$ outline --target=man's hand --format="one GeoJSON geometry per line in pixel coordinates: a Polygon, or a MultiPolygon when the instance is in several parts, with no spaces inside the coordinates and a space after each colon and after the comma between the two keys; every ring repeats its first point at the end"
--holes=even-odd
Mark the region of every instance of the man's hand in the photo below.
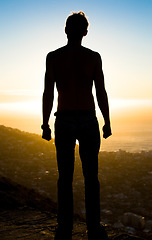
{"type": "Polygon", "coordinates": [[[109,124],[107,125],[106,123],[103,127],[103,138],[105,138],[105,139],[112,135],[111,128],[109,124]]]}
{"type": "Polygon", "coordinates": [[[52,140],[51,139],[51,128],[50,130],[49,126],[44,127],[42,124],[41,128],[43,129],[42,136],[42,138],[48,141],[52,140]]]}

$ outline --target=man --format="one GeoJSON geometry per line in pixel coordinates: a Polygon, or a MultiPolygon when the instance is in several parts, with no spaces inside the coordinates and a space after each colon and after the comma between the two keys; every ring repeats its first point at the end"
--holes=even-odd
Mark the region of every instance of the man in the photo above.
{"type": "Polygon", "coordinates": [[[56,118],[55,125],[55,142],[57,154],[57,159],[59,176],[58,183],[58,227],[56,231],[55,239],[64,239],[68,240],[72,239],[73,219],[73,193],[72,188],[74,165],[74,153],[77,138],[79,142],[79,151],[82,164],[83,172],[85,183],[85,194],[86,220],[88,232],[88,239],[92,240],[103,239],[108,239],[106,232],[100,224],[100,199],[98,175],[98,154],[100,146],[100,136],[98,122],[95,113],[95,106],[92,92],[93,80],[95,85],[97,100],[105,122],[103,129],[103,137],[106,138],[111,135],[111,129],[110,125],[108,101],[104,83],[104,78],[102,70],[102,62],[99,54],[81,45],[82,38],[87,35],[88,22],[83,12],[74,13],[67,18],[65,30],[68,40],[67,45],[49,53],[46,60],[45,86],[43,96],[43,123],[42,127],[43,131],[42,137],[47,140],[51,140],[51,131],[48,124],[49,119],[52,108],[54,95],[54,84],[56,83],[58,94],[58,106],[55,114],[56,118]]]}

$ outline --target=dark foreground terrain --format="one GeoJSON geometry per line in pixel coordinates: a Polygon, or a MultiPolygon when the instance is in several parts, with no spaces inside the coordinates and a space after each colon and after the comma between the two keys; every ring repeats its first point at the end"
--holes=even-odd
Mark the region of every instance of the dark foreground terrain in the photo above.
{"type": "MultiPolygon", "coordinates": [[[[55,231],[56,225],[56,205],[48,199],[35,192],[34,190],[30,190],[3,177],[0,177],[0,240],[14,240],[18,239],[27,240],[44,240],[42,239],[53,240],[54,238],[55,231]]],[[[73,233],[73,240],[83,240],[87,239],[86,227],[85,225],[84,220],[75,215],[75,221],[73,233]]],[[[106,227],[110,239],[114,240],[141,240],[145,238],[142,238],[127,234],[120,229],[114,229],[110,227],[106,227]]]]}
{"type": "MultiPolygon", "coordinates": [[[[17,129],[14,129],[0,125],[0,174],[1,178],[0,191],[0,204],[1,214],[0,239],[13,239],[21,238],[21,231],[25,236],[21,239],[45,239],[47,236],[49,240],[53,238],[56,222],[57,183],[58,175],[56,160],[56,153],[53,139],[49,142],[45,141],[39,135],[23,132],[17,129]],[[43,229],[53,235],[45,235],[43,230],[41,232],[41,223],[46,224],[43,229]],[[13,234],[12,231],[18,232],[18,237],[13,234]],[[30,233],[38,235],[30,238],[30,233]],[[3,184],[3,180],[5,184],[8,180],[8,185],[3,184]]],[[[145,152],[131,153],[120,150],[116,152],[99,152],[99,173],[101,205],[101,220],[108,230],[109,235],[113,236],[116,235],[117,239],[128,239],[128,236],[134,235],[146,239],[152,239],[152,151],[145,152]],[[119,233],[127,234],[122,236],[118,238],[119,233]]],[[[85,217],[84,192],[84,183],[78,146],[76,146],[75,161],[75,167],[73,187],[74,191],[74,207],[76,219],[76,224],[74,229],[73,238],[78,239],[86,239],[86,228],[84,222],[85,217]]]]}

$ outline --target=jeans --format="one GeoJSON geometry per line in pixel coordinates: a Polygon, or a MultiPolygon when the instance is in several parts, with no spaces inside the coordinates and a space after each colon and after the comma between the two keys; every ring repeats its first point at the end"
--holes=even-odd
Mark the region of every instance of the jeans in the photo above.
{"type": "Polygon", "coordinates": [[[98,178],[98,156],[100,145],[100,135],[98,123],[97,119],[95,114],[66,115],[56,116],[55,127],[55,141],[57,156],[57,160],[59,176],[58,183],[58,224],[62,229],[69,230],[73,230],[73,191],[72,187],[74,167],[75,151],[76,138],[79,142],[79,152],[81,160],[85,184],[85,196],[86,218],[87,230],[94,230],[100,226],[100,188],[98,178]]]}

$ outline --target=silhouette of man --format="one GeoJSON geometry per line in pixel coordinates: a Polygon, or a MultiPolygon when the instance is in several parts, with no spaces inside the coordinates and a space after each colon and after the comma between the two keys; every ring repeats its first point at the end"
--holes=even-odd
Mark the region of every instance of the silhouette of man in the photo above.
{"type": "Polygon", "coordinates": [[[107,95],[104,84],[104,78],[102,68],[102,62],[99,53],[93,51],[81,45],[82,38],[87,35],[88,22],[83,12],[74,13],[67,18],[65,30],[68,40],[67,45],[47,54],[46,62],[45,85],[43,96],[43,123],[42,128],[43,130],[42,137],[47,140],[51,140],[51,131],[48,124],[49,119],[52,108],[54,95],[54,84],[56,83],[58,94],[58,104],[55,123],[55,142],[57,154],[57,159],[59,176],[58,183],[58,227],[56,231],[55,240],[62,239],[68,240],[72,239],[73,220],[73,192],[72,188],[74,165],[74,155],[76,140],[77,138],[79,142],[79,152],[82,163],[83,172],[85,183],[85,195],[86,217],[86,221],[88,232],[88,239],[93,240],[101,239],[104,240],[108,239],[106,231],[100,224],[100,199],[98,175],[98,154],[100,146],[100,136],[98,123],[95,112],[95,106],[92,92],[93,80],[95,85],[97,101],[105,122],[103,129],[103,137],[106,138],[111,135],[111,130],[109,116],[109,109],[107,95]]]}

